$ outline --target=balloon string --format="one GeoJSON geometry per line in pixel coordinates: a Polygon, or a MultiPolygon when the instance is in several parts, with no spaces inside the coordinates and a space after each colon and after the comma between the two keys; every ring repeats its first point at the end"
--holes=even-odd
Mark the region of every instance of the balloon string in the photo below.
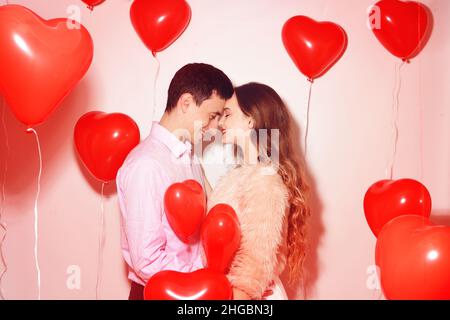
{"type": "MultiPolygon", "coordinates": [[[[393,130],[393,135],[395,135],[396,131],[395,110],[395,97],[397,89],[398,83],[398,70],[397,65],[395,65],[394,82],[394,86],[392,96],[392,103],[391,108],[392,106],[391,114],[392,118],[391,118],[393,130]]],[[[388,165],[388,167],[386,167],[386,178],[392,180],[393,176],[394,156],[390,156],[392,157],[388,160],[390,161],[388,165]]],[[[394,136],[393,146],[393,153],[395,156],[396,150],[396,145],[395,138],[394,136]]]]}
{"type": "Polygon", "coordinates": [[[102,183],[101,192],[101,203],[100,224],[99,240],[98,257],[98,268],[97,273],[96,294],[96,300],[99,300],[99,291],[101,279],[101,274],[103,263],[103,254],[105,242],[105,227],[104,206],[104,188],[106,183],[104,182],[102,183]]]}
{"type": "Polygon", "coordinates": [[[420,134],[419,132],[420,138],[419,142],[420,164],[420,182],[423,183],[424,175],[424,124],[423,120],[424,116],[423,112],[422,95],[421,76],[421,72],[420,57],[419,59],[419,108],[420,134]]]}
{"type": "Polygon", "coordinates": [[[378,299],[379,301],[382,300],[383,296],[383,292],[381,288],[379,290],[379,295],[378,299]]]}
{"type": "Polygon", "coordinates": [[[3,290],[2,286],[3,278],[6,273],[8,269],[6,260],[4,254],[3,247],[4,241],[7,235],[7,226],[5,222],[3,222],[4,209],[6,205],[6,198],[5,187],[8,169],[8,162],[10,151],[8,134],[5,119],[5,111],[6,107],[2,99],[2,122],[5,135],[6,145],[6,153],[4,169],[3,173],[2,186],[2,205],[0,208],[0,226],[3,230],[3,234],[0,241],[0,256],[3,270],[0,274],[0,297],[2,300],[6,300],[3,290]]]}
{"type": "Polygon", "coordinates": [[[397,73],[397,66],[395,69],[395,82],[393,94],[392,112],[393,118],[392,116],[393,136],[394,136],[392,150],[392,154],[389,165],[389,169],[386,167],[386,177],[387,175],[391,181],[394,175],[394,169],[398,143],[399,137],[398,119],[399,115],[399,98],[401,87],[401,69],[406,62],[403,61],[400,65],[397,73]]]}
{"type": "Polygon", "coordinates": [[[304,150],[305,156],[305,160],[307,156],[307,144],[308,140],[309,124],[310,105],[311,101],[311,97],[313,82],[314,81],[310,80],[310,84],[308,98],[307,108],[306,117],[306,121],[305,136],[304,140],[305,152],[304,150]]]}
{"type": "Polygon", "coordinates": [[[25,131],[29,132],[33,132],[36,138],[37,145],[39,154],[39,170],[37,188],[37,192],[35,200],[34,209],[34,227],[35,243],[34,248],[35,264],[37,272],[38,292],[38,300],[42,299],[41,298],[41,273],[39,265],[38,252],[38,217],[39,219],[38,210],[38,201],[40,190],[41,177],[42,171],[42,160],[41,149],[38,134],[33,128],[29,128],[25,131]]]}
{"type": "Polygon", "coordinates": [[[155,54],[154,56],[157,63],[157,68],[156,73],[154,78],[153,89],[153,109],[152,118],[154,121],[157,107],[157,103],[156,99],[157,93],[156,94],[157,85],[157,81],[159,77],[160,69],[160,62],[157,56],[155,54]]]}

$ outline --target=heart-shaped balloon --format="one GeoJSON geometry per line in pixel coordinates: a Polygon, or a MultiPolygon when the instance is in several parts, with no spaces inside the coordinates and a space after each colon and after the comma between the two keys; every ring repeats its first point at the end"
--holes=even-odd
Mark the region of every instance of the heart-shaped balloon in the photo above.
{"type": "Polygon", "coordinates": [[[89,69],[93,56],[93,43],[89,33],[83,25],[74,25],[69,20],[61,18],[46,21],[25,7],[17,5],[5,5],[0,7],[0,93],[4,95],[7,103],[18,120],[29,126],[35,125],[44,121],[47,117],[71,91],[89,69]]]}
{"type": "Polygon", "coordinates": [[[347,35],[343,28],[336,24],[331,22],[318,22],[306,16],[294,16],[285,23],[282,32],[282,37],[285,48],[300,71],[311,81],[323,75],[341,58],[345,51],[347,46],[347,35]]]}
{"type": "Polygon", "coordinates": [[[395,56],[404,60],[408,60],[416,56],[422,50],[426,43],[431,32],[432,18],[431,11],[422,3],[411,1],[387,0],[381,0],[374,5],[370,13],[370,18],[371,28],[376,37],[383,46],[391,53],[395,56]]]}
{"type": "Polygon", "coordinates": [[[366,193],[364,199],[364,208],[366,219],[374,235],[377,236],[385,224],[394,218],[403,215],[420,215],[425,217],[429,217],[431,213],[432,202],[430,194],[426,187],[418,181],[411,179],[403,179],[399,180],[382,180],[377,182],[370,187],[366,193]]]}
{"type": "Polygon", "coordinates": [[[89,9],[92,10],[93,10],[94,7],[99,5],[103,3],[106,0],[82,0],[83,2],[87,4],[89,9]]]}
{"type": "Polygon", "coordinates": [[[376,263],[380,269],[381,285],[386,298],[396,300],[425,300],[450,299],[450,227],[433,225],[427,218],[415,215],[406,215],[394,219],[385,225],[378,237],[376,248],[376,263]]]}
{"type": "Polygon", "coordinates": [[[130,17],[134,28],[141,39],[154,56],[159,52],[165,49],[173,43],[185,30],[190,22],[191,14],[191,10],[189,4],[184,0],[135,0],[130,9],[130,17]]]}
{"type": "Polygon", "coordinates": [[[92,111],[82,116],[76,124],[74,132],[74,139],[77,151],[81,159],[85,166],[92,175],[101,181],[108,182],[115,179],[118,170],[122,165],[129,152],[140,142],[140,135],[138,127],[134,120],[124,114],[118,113],[113,113],[109,114],[97,111],[92,111]]]}
{"type": "Polygon", "coordinates": [[[154,275],[147,283],[144,290],[144,299],[147,300],[231,300],[232,296],[232,289],[230,283],[225,275],[208,269],[200,269],[191,273],[183,273],[175,271],[161,271],[154,275]]]}
{"type": "Polygon", "coordinates": [[[166,191],[164,197],[164,203],[167,220],[179,239],[186,243],[191,243],[198,240],[200,229],[206,213],[206,197],[202,186],[195,180],[187,180],[183,182],[172,184],[166,191]]]}
{"type": "Polygon", "coordinates": [[[241,233],[237,216],[232,207],[226,204],[216,204],[209,212],[203,224],[201,233],[203,246],[207,261],[208,268],[221,273],[227,273],[230,265],[240,244],[241,233]]]}

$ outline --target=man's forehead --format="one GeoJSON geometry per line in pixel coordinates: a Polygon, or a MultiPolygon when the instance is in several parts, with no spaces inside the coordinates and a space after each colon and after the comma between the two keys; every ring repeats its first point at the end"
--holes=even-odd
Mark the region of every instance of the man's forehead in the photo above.
{"type": "Polygon", "coordinates": [[[206,104],[209,111],[209,112],[213,112],[222,113],[225,105],[226,100],[218,96],[214,96],[216,97],[211,97],[207,100],[205,100],[205,104],[206,104]]]}

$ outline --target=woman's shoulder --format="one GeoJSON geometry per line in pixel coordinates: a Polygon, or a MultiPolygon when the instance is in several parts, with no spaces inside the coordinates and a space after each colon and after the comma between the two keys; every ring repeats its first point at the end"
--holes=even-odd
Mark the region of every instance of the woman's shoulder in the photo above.
{"type": "Polygon", "coordinates": [[[252,194],[257,193],[262,194],[274,193],[278,196],[284,197],[288,191],[278,171],[278,168],[272,163],[260,163],[256,164],[251,164],[237,165],[232,168],[223,176],[219,180],[216,186],[215,190],[232,189],[237,191],[238,188],[242,192],[252,194]]]}
{"type": "Polygon", "coordinates": [[[278,168],[275,163],[270,162],[268,163],[261,163],[249,165],[243,165],[235,169],[237,174],[240,176],[243,176],[269,183],[283,183],[282,178],[278,172],[278,168]]]}
{"type": "Polygon", "coordinates": [[[243,192],[252,197],[258,197],[276,198],[283,200],[287,198],[288,192],[287,188],[284,183],[282,178],[278,172],[278,168],[272,163],[267,164],[263,163],[259,163],[255,165],[245,165],[237,169],[236,175],[241,179],[245,179],[243,184],[243,192]]]}

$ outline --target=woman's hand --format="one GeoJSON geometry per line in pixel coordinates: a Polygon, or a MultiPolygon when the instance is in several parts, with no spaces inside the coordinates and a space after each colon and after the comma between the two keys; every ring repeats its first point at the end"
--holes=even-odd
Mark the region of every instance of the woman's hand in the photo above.
{"type": "Polygon", "coordinates": [[[248,295],[244,292],[236,288],[233,288],[233,300],[251,300],[250,296],[248,295]]]}

